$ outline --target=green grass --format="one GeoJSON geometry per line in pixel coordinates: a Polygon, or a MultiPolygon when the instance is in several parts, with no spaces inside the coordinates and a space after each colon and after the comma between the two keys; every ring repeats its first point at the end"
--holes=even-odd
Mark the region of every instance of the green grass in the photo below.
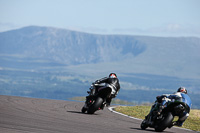
{"type": "MultiPolygon", "coordinates": [[[[115,108],[115,111],[128,115],[134,117],[142,119],[146,118],[145,117],[149,112],[151,108],[151,106],[119,106],[115,108]]],[[[192,130],[199,131],[200,131],[200,110],[194,109],[193,108],[190,112],[190,116],[188,118],[184,123],[182,127],[185,128],[192,130]]],[[[177,117],[174,119],[177,120],[177,117]]]]}

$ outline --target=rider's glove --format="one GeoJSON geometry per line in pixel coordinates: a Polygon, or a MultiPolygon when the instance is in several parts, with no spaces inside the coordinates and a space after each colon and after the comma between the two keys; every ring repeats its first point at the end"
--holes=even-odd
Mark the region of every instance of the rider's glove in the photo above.
{"type": "Polygon", "coordinates": [[[156,98],[159,103],[161,103],[163,98],[167,96],[162,96],[164,95],[160,96],[157,96],[156,98]]]}
{"type": "Polygon", "coordinates": [[[161,96],[157,96],[157,98],[156,96],[157,102],[161,103],[162,101],[161,96]]]}

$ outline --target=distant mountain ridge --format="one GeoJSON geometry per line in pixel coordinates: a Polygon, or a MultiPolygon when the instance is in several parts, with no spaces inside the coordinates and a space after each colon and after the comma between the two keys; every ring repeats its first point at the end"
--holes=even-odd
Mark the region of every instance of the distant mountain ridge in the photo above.
{"type": "Polygon", "coordinates": [[[117,73],[120,81],[121,89],[118,98],[129,101],[138,103],[149,102],[153,102],[156,96],[165,93],[173,93],[178,87],[183,86],[187,88],[193,102],[194,108],[200,108],[199,99],[198,95],[200,94],[199,88],[200,84],[200,38],[192,37],[160,37],[140,36],[118,35],[102,35],[85,33],[48,27],[29,26],[19,29],[0,33],[0,95],[13,95],[33,97],[57,99],[63,99],[80,96],[85,96],[89,86],[93,82],[97,79],[107,75],[111,72],[117,73]]]}
{"type": "MultiPolygon", "coordinates": [[[[70,66],[71,65],[100,63],[105,62],[118,62],[116,66],[120,66],[117,70],[124,68],[126,72],[135,72],[155,74],[166,75],[166,74],[174,76],[174,72],[181,76],[184,75],[196,78],[200,78],[200,73],[197,71],[200,66],[200,38],[192,37],[158,37],[140,36],[118,35],[102,35],[85,33],[67,30],[48,27],[29,26],[19,29],[0,33],[0,62],[5,65],[1,66],[5,68],[7,64],[16,64],[15,62],[19,63],[25,61],[33,62],[36,67],[38,62],[39,63],[53,64],[70,66]]],[[[14,66],[18,65],[11,65],[14,66]]]]}
{"type": "Polygon", "coordinates": [[[0,33],[0,38],[1,46],[0,53],[2,54],[25,55],[23,56],[34,58],[38,58],[60,62],[70,65],[75,64],[92,63],[110,61],[117,61],[125,56],[125,55],[131,53],[134,57],[145,51],[146,45],[137,41],[134,37],[130,36],[119,36],[112,35],[108,36],[104,35],[95,35],[91,34],[53,28],[30,26],[32,27],[27,27],[17,30],[0,33]]]}

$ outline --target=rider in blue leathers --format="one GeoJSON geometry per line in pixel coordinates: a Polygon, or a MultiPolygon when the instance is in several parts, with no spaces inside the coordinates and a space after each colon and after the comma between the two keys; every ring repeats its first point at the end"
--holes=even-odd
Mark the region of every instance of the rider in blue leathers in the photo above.
{"type": "Polygon", "coordinates": [[[180,114],[179,113],[179,117],[178,121],[177,121],[173,124],[177,126],[182,126],[184,122],[187,118],[189,115],[190,110],[191,106],[191,100],[189,96],[187,95],[187,91],[184,87],[180,87],[177,91],[176,93],[172,94],[166,94],[159,96],[157,96],[157,101],[161,104],[158,111],[158,116],[162,111],[162,110],[168,106],[169,104],[174,103],[181,103],[185,106],[185,110],[180,114]]]}

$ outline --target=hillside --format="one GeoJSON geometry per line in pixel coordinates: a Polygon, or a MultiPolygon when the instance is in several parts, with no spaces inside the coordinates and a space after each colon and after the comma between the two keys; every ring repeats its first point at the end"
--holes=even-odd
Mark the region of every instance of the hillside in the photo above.
{"type": "Polygon", "coordinates": [[[136,56],[144,51],[146,47],[146,45],[138,42],[134,37],[128,36],[114,36],[96,35],[65,30],[53,28],[41,27],[36,27],[26,27],[18,30],[6,32],[0,34],[1,50],[0,49],[1,54],[10,55],[18,55],[22,57],[31,58],[54,61],[55,62],[59,62],[68,65],[78,64],[95,63],[109,61],[118,61],[123,58],[126,54],[130,53],[134,56],[136,56]]]}
{"type": "Polygon", "coordinates": [[[123,67],[130,72],[157,74],[162,75],[196,78],[200,79],[200,74],[196,71],[200,66],[200,39],[192,37],[183,37],[175,38],[169,37],[167,38],[161,37],[133,36],[117,35],[102,35],[90,34],[60,29],[45,27],[30,26],[21,29],[0,33],[0,57],[1,67],[13,67],[13,66],[24,69],[28,65],[21,65],[21,63],[27,64],[28,63],[36,69],[38,65],[51,66],[66,66],[82,64],[93,64],[109,62],[116,62],[115,68],[118,72],[123,67]]]}
{"type": "Polygon", "coordinates": [[[195,96],[200,94],[199,85],[200,87],[200,75],[199,71],[200,65],[200,38],[190,37],[161,37],[139,36],[117,35],[101,35],[85,33],[49,27],[42,27],[32,26],[0,33],[0,94],[26,96],[44,98],[64,99],[77,96],[85,96],[88,88],[93,81],[99,78],[106,76],[111,72],[116,72],[119,76],[121,87],[122,88],[119,94],[120,99],[136,102],[154,102],[155,96],[164,93],[172,93],[180,86],[185,86],[193,97],[195,107],[200,106],[198,102],[200,100],[195,96]],[[144,97],[145,93],[150,95],[144,97]]]}

